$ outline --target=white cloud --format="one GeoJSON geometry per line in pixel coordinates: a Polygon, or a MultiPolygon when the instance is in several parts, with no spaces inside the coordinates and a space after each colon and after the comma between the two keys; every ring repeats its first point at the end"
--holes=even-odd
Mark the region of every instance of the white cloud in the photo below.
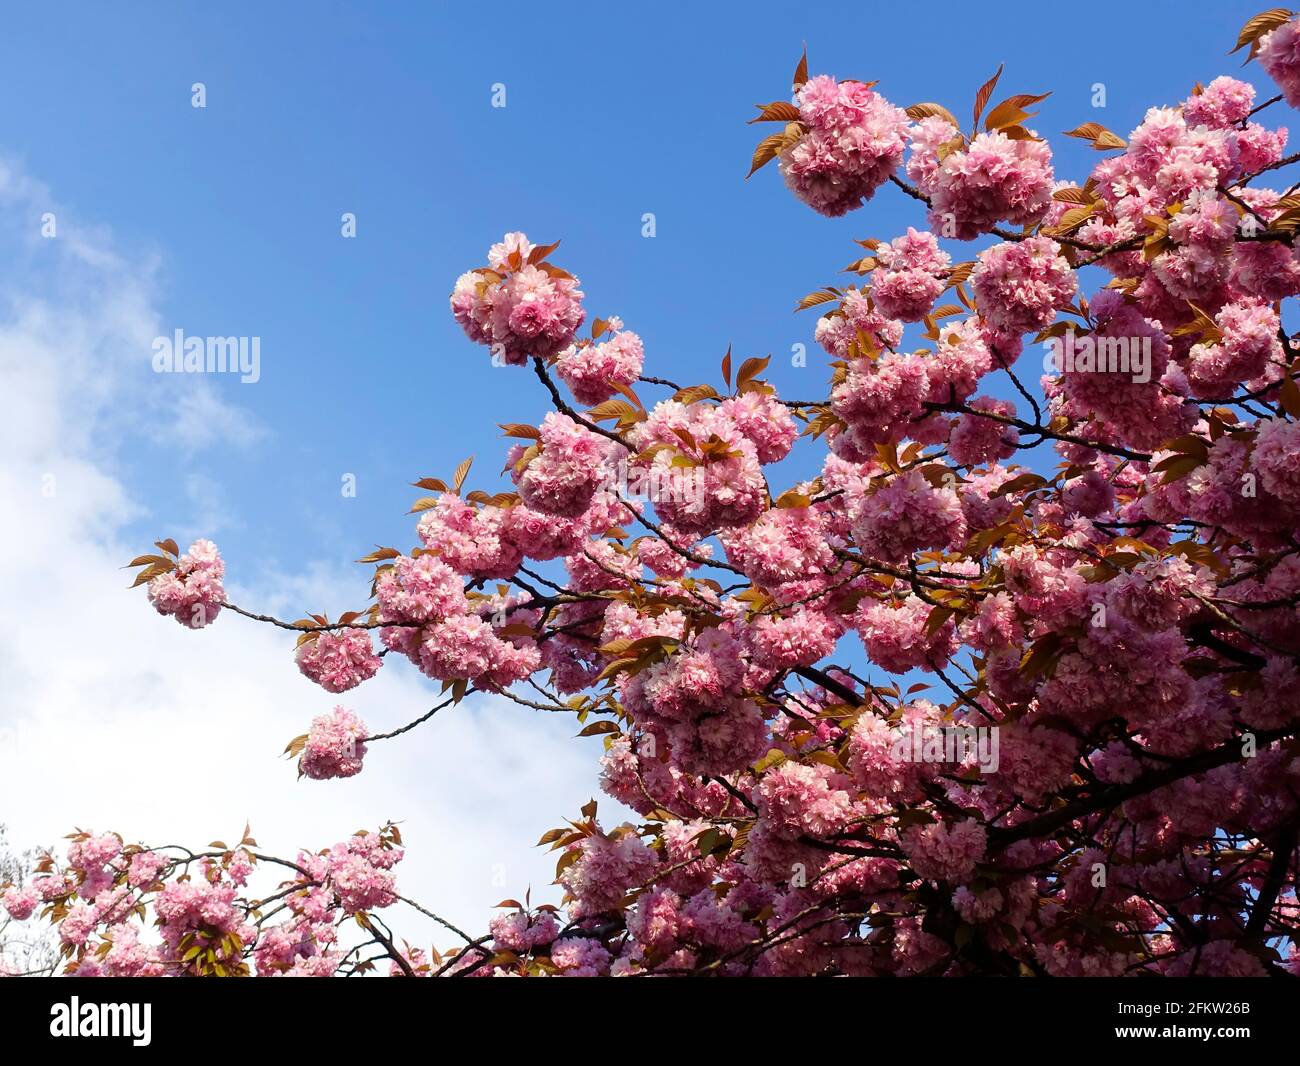
{"type": "MultiPolygon", "coordinates": [[[[593,794],[599,741],[572,742],[573,719],[527,711],[499,698],[474,698],[441,713],[406,738],[373,745],[363,774],[346,782],[297,781],[295,767],[278,756],[286,742],[337,701],[352,707],[376,730],[391,729],[424,713],[437,692],[402,661],[389,662],[374,681],[342,697],[331,697],[301,677],[292,664],[293,636],[227,613],[206,630],[194,633],[153,613],[121,564],[149,546],[124,543],[123,527],[149,507],[114,470],[113,445],[130,432],[165,433],[165,412],[200,413],[205,427],[249,439],[258,431],[246,414],[217,400],[202,381],[170,375],[166,387],[183,390],[162,403],[147,363],[151,340],[160,331],[151,287],[156,265],[132,266],[103,232],[75,232],[60,214],[59,239],[43,242],[37,234],[39,216],[52,202],[47,190],[11,167],[0,165],[0,243],[10,263],[0,281],[0,493],[7,515],[0,527],[0,597],[11,617],[0,655],[0,807],[16,847],[57,842],[73,826],[121,831],[128,839],[196,844],[237,835],[249,819],[263,849],[278,853],[328,846],[356,829],[401,819],[409,855],[398,869],[402,891],[470,930],[482,931],[494,902],[532,887],[534,898],[552,898],[553,858],[533,846],[540,834],[593,794]]],[[[352,605],[358,581],[306,563],[300,573],[252,589],[230,574],[231,597],[257,610],[352,605]]],[[[198,478],[181,487],[197,525],[227,511],[220,485],[198,478]]],[[[409,912],[394,917],[396,930],[419,944],[435,939],[431,924],[409,912]]]]}
{"type": "Polygon", "coordinates": [[[217,444],[246,448],[264,439],[268,432],[247,412],[224,401],[204,379],[191,376],[181,378],[181,386],[190,385],[178,397],[165,422],[149,424],[148,431],[152,439],[189,455],[217,444]]]}

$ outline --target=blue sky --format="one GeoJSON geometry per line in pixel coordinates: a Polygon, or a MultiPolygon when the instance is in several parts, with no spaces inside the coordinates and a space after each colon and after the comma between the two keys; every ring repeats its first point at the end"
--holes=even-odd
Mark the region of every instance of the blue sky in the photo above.
{"type": "MultiPolygon", "coordinates": [[[[345,782],[296,782],[279,749],[334,701],[296,674],[288,637],[231,617],[196,635],[155,616],[118,567],[156,537],[210,535],[222,546],[236,603],[289,615],[362,606],[370,570],[350,563],[374,544],[412,545],[411,481],[478,456],[470,485],[493,488],[506,446],[494,424],[540,420],[547,398],[527,370],[496,367],[458,331],[446,308],[451,284],[509,229],[563,244],[554,259],[581,277],[590,314],[618,314],[646,340],[648,373],[717,384],[720,356],[775,355],[769,376],[785,396],[824,396],[826,365],[811,342],[815,317],[790,312],[798,296],[843,277],[859,236],[893,237],[923,219],[916,205],[889,189],[847,219],[822,220],[790,198],[773,167],[742,180],[762,128],[744,125],[756,103],[782,98],[804,41],[813,71],[872,81],[899,106],[936,99],[964,118],[977,87],[1004,61],[1004,93],[1053,91],[1035,125],[1049,135],[1091,120],[1127,135],[1150,104],[1179,102],[1196,81],[1241,68],[1225,54],[1254,4],[1089,4],[1087,25],[1037,4],[807,5],[756,3],[668,8],[255,3],[102,5],[49,2],[9,11],[0,44],[0,496],[10,509],[0,527],[0,600],[25,612],[0,649],[0,813],[17,845],[52,843],[72,825],[119,829],[132,838],[206,839],[238,831],[247,817],[271,850],[326,845],[356,827],[404,817],[411,893],[467,925],[481,926],[494,900],[547,884],[550,864],[531,844],[594,793],[599,739],[573,742],[573,722],[490,701],[460,708],[368,758],[367,772],[345,782]],[[260,337],[260,382],[152,374],[151,338],[182,328],[187,334],[260,337]],[[39,239],[40,215],[55,210],[59,240],[39,239]],[[151,767],[179,786],[162,804],[151,767]],[[789,365],[794,343],[809,344],[808,368],[789,365]],[[356,213],[357,239],[339,236],[343,212],[356,213]],[[1090,107],[1094,82],[1106,84],[1107,109],[1090,107]],[[191,107],[192,83],[205,83],[207,108],[191,107]],[[493,84],[506,85],[507,107],[491,107],[493,84]],[[339,493],[345,473],[357,475],[356,498],[339,493]],[[656,215],[656,237],[640,236],[645,212],[656,215]],[[58,496],[39,491],[53,473],[58,496]]],[[[379,729],[403,724],[427,709],[431,686],[400,662],[344,701],[379,729]]],[[[1098,156],[1083,144],[1056,137],[1058,177],[1082,178],[1098,156]]],[[[811,471],[811,457],[778,468],[775,490],[811,471]]]]}
{"type": "MultiPolygon", "coordinates": [[[[697,5],[684,9],[502,6],[495,11],[450,4],[106,5],[49,3],[14,12],[0,46],[0,147],[54,190],[77,224],[107,225],[128,255],[156,256],[163,329],[262,337],[262,382],[216,381],[223,400],[247,409],[267,432],[254,446],[213,445],[192,456],[151,442],[122,442],[122,474],[151,508],[139,539],[194,526],[196,501],[177,490],[186,473],[201,472],[227,522],[218,537],[235,570],[245,571],[301,553],[343,562],[373,542],[409,544],[408,482],[423,474],[447,475],[466,454],[478,455],[475,484],[495,477],[502,448],[493,423],[538,419],[545,400],[531,374],[495,367],[460,335],[445,308],[451,282],[508,229],[564,243],[556,259],[581,277],[593,313],[618,313],[646,339],[648,369],[683,381],[715,380],[720,356],[730,342],[739,356],[776,353],[772,378],[786,395],[816,395],[826,379],[815,349],[807,370],[789,367],[790,345],[810,341],[814,317],[789,313],[795,298],[826,282],[853,256],[852,237],[895,235],[921,215],[891,189],[846,219],[823,220],[792,201],[773,168],[741,181],[761,127],[745,126],[753,103],[781,97],[804,40],[813,70],[870,80],[900,106],[934,98],[964,117],[976,87],[1004,60],[1006,92],[1055,90],[1035,124],[1052,133],[1095,119],[1126,135],[1150,103],[1180,100],[1193,82],[1239,66],[1224,55],[1251,6],[1223,3],[1090,5],[1089,27],[1125,26],[1124,34],[1106,34],[1033,4],[836,5],[697,5]],[[1151,59],[1147,41],[1176,23],[1177,44],[1151,59]],[[339,236],[342,211],[358,215],[357,239],[339,236]],[[358,475],[357,499],[339,495],[342,473],[358,475]],[[206,83],[207,109],[190,107],[190,85],[206,83]],[[1090,107],[1091,84],[1106,83],[1108,108],[1090,107]],[[657,237],[640,237],[642,213],[656,214],[657,237]],[[494,82],[506,84],[507,108],[489,106],[494,82]]],[[[1084,144],[1058,141],[1058,175],[1081,175],[1095,157],[1084,144]]],[[[164,391],[177,383],[156,377],[141,386],[164,391]]]]}

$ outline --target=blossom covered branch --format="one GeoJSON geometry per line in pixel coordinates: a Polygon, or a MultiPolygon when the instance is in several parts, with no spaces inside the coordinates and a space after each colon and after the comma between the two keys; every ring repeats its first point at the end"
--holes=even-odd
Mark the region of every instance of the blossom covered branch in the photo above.
{"type": "Polygon", "coordinates": [[[1283,319],[1300,289],[1300,194],[1256,184],[1290,165],[1286,130],[1256,120],[1273,103],[1300,106],[1300,21],[1274,10],[1247,22],[1240,40],[1282,91],[1257,107],[1250,84],[1218,76],[1176,106],[1153,106],[1126,140],[1092,122],[1069,132],[1104,154],[1082,182],[1059,180],[1050,144],[1028,125],[1045,94],[1019,92],[994,103],[1001,72],[978,89],[969,131],[940,103],[896,107],[871,84],[796,71],[794,100],[763,104],[755,121],[780,124],[755,151],[751,173],[774,160],[793,195],[821,215],[844,216],[878,193],[901,193],[915,224],[888,238],[863,238],[849,284],[806,295],[828,366],[822,399],[784,401],[766,378],[768,359],[723,360],[718,381],[684,386],[644,373],[644,343],[616,317],[589,319],[579,281],[521,233],[509,234],[453,286],[450,313],[498,367],[530,367],[554,409],[538,424],[505,423],[510,491],[467,490],[468,461],[449,482],[422,477],[414,548],[375,550],[371,602],[360,610],[285,621],[229,605],[217,548],[164,541],[133,562],[156,610],[198,630],[226,610],[297,632],[296,665],[330,694],[349,693],[400,658],[443,688],[424,717],[382,734],[339,705],[288,745],[307,778],[361,773],[370,742],[396,737],[472,692],[499,693],[530,708],[576,716],[583,736],[603,736],[602,788],[641,822],[602,826],[595,801],[540,841],[557,851],[563,909],[508,900],[484,937],[462,934],[441,952],[401,946],[375,912],[399,902],[391,871],[402,851],[393,826],[296,859],[291,878],[258,901],[241,894],[258,857],[250,841],[205,852],[125,846],[116,836],[77,834],[64,866],[49,858],[36,883],[8,887],[3,903],[16,921],[41,912],[59,928],[67,973],[357,973],[385,963],[395,975],[1300,974],[1296,888],[1300,769],[1300,359],[1283,319]],[[814,476],[783,484],[779,465],[797,446],[817,456],[814,476]],[[1051,352],[1036,395],[1024,368],[1028,344],[1051,352]],[[360,947],[337,947],[344,921],[362,930],[360,947]],[[145,942],[136,923],[153,913],[159,941],[145,942]],[[638,385],[673,390],[649,407],[638,385]]]}

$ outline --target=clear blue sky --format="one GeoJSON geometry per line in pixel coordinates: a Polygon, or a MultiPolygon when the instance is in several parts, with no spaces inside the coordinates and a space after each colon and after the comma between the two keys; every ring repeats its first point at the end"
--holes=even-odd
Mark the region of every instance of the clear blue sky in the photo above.
{"type": "MultiPolygon", "coordinates": [[[[811,343],[813,315],[791,315],[795,298],[827,282],[853,257],[852,237],[892,237],[922,215],[891,189],[845,220],[822,220],[793,201],[773,168],[742,181],[760,127],[745,126],[754,103],[783,97],[803,41],[813,70],[872,81],[898,105],[936,99],[965,117],[975,88],[1004,60],[1006,93],[1054,90],[1034,125],[1051,135],[1093,119],[1126,135],[1149,104],[1178,102],[1196,81],[1241,68],[1225,55],[1241,23],[1264,4],[1090,3],[1086,23],[1044,3],[575,5],[162,3],[127,5],[44,2],[10,9],[0,41],[0,150],[50,186],[76,225],[106,225],[133,256],[158,256],[164,329],[262,337],[262,382],[220,381],[223,398],[247,408],[270,432],[254,448],[217,447],[188,459],[140,439],[120,451],[119,474],[153,510],[138,526],[141,544],[190,522],[193,505],[178,488],[182,473],[196,469],[219,486],[238,525],[218,538],[234,570],[248,574],[268,560],[353,560],[373,542],[410,546],[410,479],[447,474],[470,452],[479,456],[473,483],[491,486],[504,448],[493,423],[539,419],[545,399],[530,373],[492,366],[451,321],[445,300],[454,279],[508,229],[564,244],[555,259],[582,278],[591,313],[620,315],[646,339],[648,371],[685,381],[712,380],[729,342],[740,356],[775,353],[771,377],[786,395],[824,394],[824,366],[811,343]],[[790,345],[809,342],[810,369],[790,368],[790,345]],[[342,212],[358,215],[358,239],[339,237],[342,212]],[[359,477],[357,500],[339,496],[344,471],[359,477]],[[1093,82],[1106,83],[1108,108],[1090,107],[1093,82]],[[191,108],[190,86],[206,83],[207,109],[191,108]],[[489,106],[494,82],[507,85],[508,107],[489,106]],[[657,237],[640,236],[642,213],[657,215],[657,237]]],[[[1057,151],[1058,176],[1081,178],[1097,156],[1066,140],[1057,151]]],[[[1253,65],[1243,75],[1268,88],[1253,65]]]]}

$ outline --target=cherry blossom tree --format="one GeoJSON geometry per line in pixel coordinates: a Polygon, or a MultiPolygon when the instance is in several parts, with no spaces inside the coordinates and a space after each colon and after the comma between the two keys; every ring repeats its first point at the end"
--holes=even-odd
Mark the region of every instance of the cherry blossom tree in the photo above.
{"type": "Polygon", "coordinates": [[[505,424],[510,491],[469,490],[469,461],[448,481],[422,477],[414,547],[374,550],[370,601],[338,615],[282,620],[228,602],[216,546],[165,541],[132,562],[155,610],[197,630],[228,614],[286,629],[300,672],[340,698],[401,658],[442,687],[428,714],[392,732],[373,732],[350,705],[322,712],[287,749],[309,779],[354,776],[434,714],[480,692],[577,719],[583,736],[603,736],[601,787],[640,822],[604,823],[594,801],[541,839],[557,853],[563,908],[506,901],[484,936],[451,928],[440,945],[406,945],[391,929],[403,905],[437,916],[398,892],[401,834],[392,824],[290,860],[263,853],[251,836],[198,849],[130,844],[114,833],[76,832],[64,860],[48,855],[2,897],[13,923],[43,918],[59,929],[63,972],[80,974],[719,975],[1124,974],[1300,975],[1296,886],[1300,793],[1300,348],[1284,326],[1285,302],[1300,293],[1300,188],[1280,176],[1300,159],[1264,113],[1300,103],[1300,22],[1278,9],[1249,20],[1238,42],[1282,91],[1257,103],[1251,84],[1217,76],[1176,106],[1153,106],[1126,139],[1090,121],[1069,132],[1100,153],[1082,181],[1058,177],[1049,143],[1028,125],[1044,93],[999,94],[998,74],[978,89],[969,128],[940,102],[898,108],[869,83],[795,71],[793,100],[765,104],[754,121],[777,124],[758,146],[750,173],[773,161],[794,196],[820,214],[842,217],[875,195],[898,195],[901,233],[864,239],[845,283],[809,293],[826,372],[820,398],[783,398],[765,377],[768,359],[724,360],[714,382],[681,384],[645,373],[643,342],[616,317],[590,317],[578,279],[555,262],[556,249],[511,232],[453,286],[450,313],[502,373],[533,374],[554,408],[539,424],[505,424]],[[779,464],[799,446],[817,474],[782,484],[779,464]]]}

